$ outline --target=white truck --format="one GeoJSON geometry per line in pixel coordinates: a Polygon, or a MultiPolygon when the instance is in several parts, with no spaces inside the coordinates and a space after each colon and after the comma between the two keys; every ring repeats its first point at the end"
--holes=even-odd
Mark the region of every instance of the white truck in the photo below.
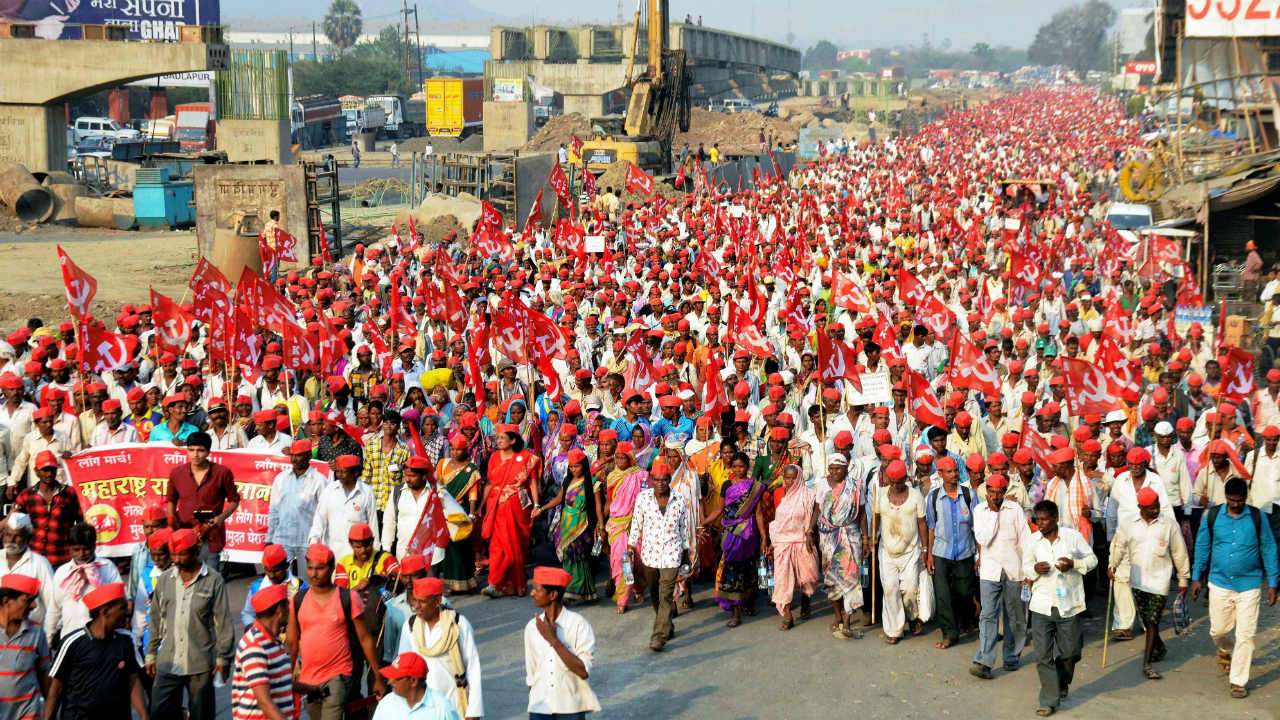
{"type": "Polygon", "coordinates": [[[382,107],[377,105],[348,109],[343,111],[346,118],[347,131],[348,137],[354,137],[360,133],[381,131],[385,127],[386,115],[382,107]]]}
{"type": "Polygon", "coordinates": [[[380,95],[366,97],[366,108],[381,107],[385,115],[383,134],[389,138],[407,138],[425,135],[425,100],[420,96],[408,98],[397,95],[380,95]]]}

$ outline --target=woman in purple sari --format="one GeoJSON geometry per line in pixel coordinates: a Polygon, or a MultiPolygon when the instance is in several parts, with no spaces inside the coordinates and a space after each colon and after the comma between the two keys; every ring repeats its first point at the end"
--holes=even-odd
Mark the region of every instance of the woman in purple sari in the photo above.
{"type": "Polygon", "coordinates": [[[726,624],[731,628],[739,626],[744,608],[749,615],[754,615],[758,581],[756,564],[761,552],[768,553],[768,541],[765,530],[766,524],[761,501],[767,487],[749,476],[750,461],[745,453],[736,452],[729,463],[730,476],[724,486],[724,500],[721,518],[723,528],[722,557],[717,571],[716,598],[721,607],[732,612],[734,617],[726,624]]]}

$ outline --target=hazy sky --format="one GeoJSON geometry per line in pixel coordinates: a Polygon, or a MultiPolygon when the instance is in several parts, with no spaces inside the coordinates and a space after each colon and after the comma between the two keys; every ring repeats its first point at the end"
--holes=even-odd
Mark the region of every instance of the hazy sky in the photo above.
{"type": "MultiPolygon", "coordinates": [[[[794,34],[796,45],[803,48],[825,38],[844,48],[881,47],[920,43],[925,33],[936,47],[949,40],[953,48],[968,48],[978,42],[1026,47],[1037,29],[1057,11],[1080,0],[896,0],[872,2],[852,0],[671,0],[671,14],[677,18],[701,13],[705,25],[785,41],[789,31],[794,34]]],[[[478,30],[492,22],[612,22],[619,15],[619,0],[470,0],[471,9],[466,2],[418,0],[423,33],[430,33],[430,18],[475,21],[478,30]]],[[[329,0],[278,0],[270,4],[272,15],[290,15],[290,23],[320,19],[329,0]]],[[[233,22],[238,17],[264,15],[261,0],[222,0],[223,17],[233,22]]],[[[367,18],[394,16],[401,6],[401,0],[357,0],[367,18]]],[[[1155,0],[1110,0],[1115,7],[1152,7],[1155,0]]],[[[635,9],[635,0],[622,0],[622,14],[629,18],[635,9]]]]}

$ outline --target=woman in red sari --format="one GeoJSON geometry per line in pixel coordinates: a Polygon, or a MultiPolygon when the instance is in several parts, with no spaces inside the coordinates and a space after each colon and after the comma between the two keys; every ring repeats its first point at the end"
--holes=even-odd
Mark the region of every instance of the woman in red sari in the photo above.
{"type": "Polygon", "coordinates": [[[540,460],[536,454],[526,449],[518,427],[514,425],[500,425],[495,432],[496,450],[490,457],[488,464],[488,481],[483,502],[485,508],[482,531],[489,548],[489,584],[481,593],[494,598],[506,595],[523,596],[526,592],[525,563],[529,550],[532,527],[531,510],[539,504],[538,481],[542,473],[540,460]]]}

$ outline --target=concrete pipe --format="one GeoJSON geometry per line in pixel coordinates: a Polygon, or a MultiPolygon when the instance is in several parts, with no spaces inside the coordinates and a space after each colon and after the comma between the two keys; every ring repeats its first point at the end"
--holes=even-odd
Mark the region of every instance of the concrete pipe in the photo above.
{"type": "Polygon", "coordinates": [[[55,184],[48,186],[55,199],[55,210],[52,220],[57,221],[73,221],[77,219],[76,202],[81,193],[81,185],[74,184],[55,184]]]}
{"type": "Polygon", "coordinates": [[[42,183],[46,187],[57,185],[72,185],[78,182],[72,174],[64,171],[52,171],[47,173],[42,183]]]}
{"type": "Polygon", "coordinates": [[[40,186],[25,166],[15,163],[0,165],[0,201],[8,207],[10,212],[23,221],[41,223],[46,221],[52,216],[54,209],[54,199],[48,189],[40,186]]]}

